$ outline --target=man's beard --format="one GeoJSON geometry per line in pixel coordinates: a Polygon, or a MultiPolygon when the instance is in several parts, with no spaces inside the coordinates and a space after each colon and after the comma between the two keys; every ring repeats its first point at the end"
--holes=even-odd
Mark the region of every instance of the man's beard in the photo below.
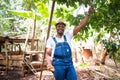
{"type": "Polygon", "coordinates": [[[64,32],[59,32],[58,30],[57,34],[62,35],[63,35],[64,32]]]}
{"type": "Polygon", "coordinates": [[[63,33],[60,33],[58,32],[59,35],[63,35],[63,33]]]}

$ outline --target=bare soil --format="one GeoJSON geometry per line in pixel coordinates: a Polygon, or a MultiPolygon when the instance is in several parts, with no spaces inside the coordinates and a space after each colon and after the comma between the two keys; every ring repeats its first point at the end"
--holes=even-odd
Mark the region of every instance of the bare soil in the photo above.
{"type": "MultiPolygon", "coordinates": [[[[91,65],[86,65],[82,66],[78,65],[76,68],[76,69],[78,80],[120,80],[120,65],[118,65],[117,69],[115,65],[115,64],[109,60],[107,60],[111,62],[106,64],[107,65],[101,65],[97,66],[93,65],[95,66],[91,65]]],[[[21,75],[21,71],[19,70],[12,70],[7,72],[9,73],[6,75],[5,74],[5,73],[1,71],[0,74],[0,80],[38,80],[40,79],[38,76],[38,78],[32,73],[26,74],[25,77],[22,77],[21,75]]],[[[43,71],[42,80],[55,80],[52,72],[48,71],[43,71]]],[[[38,74],[40,74],[39,72],[38,74]]]]}

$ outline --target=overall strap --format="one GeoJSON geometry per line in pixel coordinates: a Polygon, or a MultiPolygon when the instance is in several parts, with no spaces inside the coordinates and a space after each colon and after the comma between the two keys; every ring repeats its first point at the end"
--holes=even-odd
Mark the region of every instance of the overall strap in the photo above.
{"type": "MultiPolygon", "coordinates": [[[[53,39],[56,44],[57,42],[56,38],[52,36],[53,39]]],[[[65,34],[64,36],[64,41],[67,41],[65,34]]]]}
{"type": "Polygon", "coordinates": [[[67,41],[65,34],[64,36],[64,41],[67,41]]]}
{"type": "Polygon", "coordinates": [[[53,39],[56,44],[57,42],[56,38],[52,36],[53,39]]]}

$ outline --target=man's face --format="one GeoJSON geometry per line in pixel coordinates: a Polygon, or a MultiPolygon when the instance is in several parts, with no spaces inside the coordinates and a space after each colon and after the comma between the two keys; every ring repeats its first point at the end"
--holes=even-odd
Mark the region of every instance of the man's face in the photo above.
{"type": "Polygon", "coordinates": [[[56,25],[57,34],[63,34],[65,29],[65,25],[61,23],[57,24],[59,25],[56,25]]]}

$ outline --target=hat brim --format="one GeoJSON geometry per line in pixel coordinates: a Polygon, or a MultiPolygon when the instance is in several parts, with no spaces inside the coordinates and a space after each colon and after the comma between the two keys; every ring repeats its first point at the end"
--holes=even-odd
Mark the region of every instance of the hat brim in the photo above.
{"type": "Polygon", "coordinates": [[[59,22],[54,25],[57,26],[58,24],[62,24],[66,26],[66,23],[62,22],[59,22]]]}

